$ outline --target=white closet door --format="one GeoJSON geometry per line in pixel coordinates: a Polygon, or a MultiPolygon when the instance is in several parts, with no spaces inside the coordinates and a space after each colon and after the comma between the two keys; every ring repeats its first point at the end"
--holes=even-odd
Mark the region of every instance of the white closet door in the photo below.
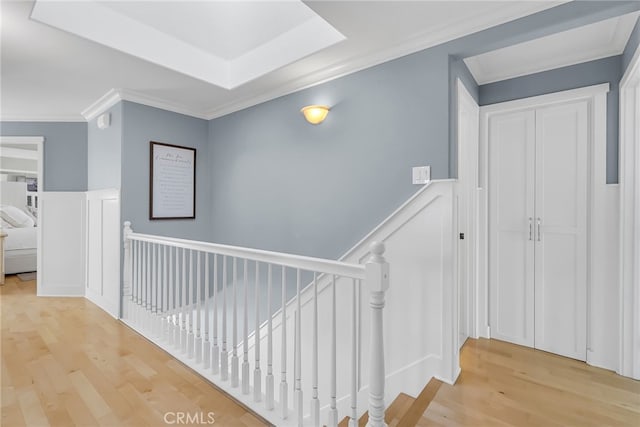
{"type": "Polygon", "coordinates": [[[535,348],[586,361],[586,271],[587,181],[588,113],[586,102],[581,102],[536,109],[536,176],[535,199],[536,222],[535,251],[535,348]]]}
{"type": "Polygon", "coordinates": [[[489,253],[489,293],[491,337],[532,347],[534,343],[534,247],[533,237],[534,197],[535,111],[526,111],[493,116],[489,121],[489,183],[490,187],[489,212],[490,224],[489,253]]]}

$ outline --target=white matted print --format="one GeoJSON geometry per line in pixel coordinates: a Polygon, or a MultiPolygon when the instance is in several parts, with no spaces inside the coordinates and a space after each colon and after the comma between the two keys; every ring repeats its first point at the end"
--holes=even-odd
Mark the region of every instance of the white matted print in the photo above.
{"type": "Polygon", "coordinates": [[[150,146],[150,219],[195,219],[195,171],[196,149],[151,141],[150,146]]]}

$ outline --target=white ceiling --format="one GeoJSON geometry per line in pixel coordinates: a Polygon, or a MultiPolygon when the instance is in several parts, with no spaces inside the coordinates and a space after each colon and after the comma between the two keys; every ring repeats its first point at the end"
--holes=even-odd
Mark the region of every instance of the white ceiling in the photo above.
{"type": "Polygon", "coordinates": [[[485,84],[534,73],[621,54],[625,47],[640,12],[635,12],[540,38],[464,59],[469,69],[479,84],[485,84]]]}
{"type": "Polygon", "coordinates": [[[92,34],[107,37],[99,43],[30,19],[34,2],[1,0],[1,120],[50,120],[54,121],[83,120],[95,116],[105,105],[125,99],[207,119],[220,116],[297,90],[558,5],[564,1],[422,1],[393,2],[389,1],[306,1],[289,0],[284,3],[267,0],[225,2],[176,2],[158,1],[112,2],[73,1],[63,2],[68,19],[57,17],[56,25],[70,22],[80,26],[93,22],[92,34]],[[247,71],[237,80],[213,80],[215,67],[207,66],[219,61],[229,66],[255,53],[256,64],[267,57],[265,69],[250,62],[241,68],[247,71]],[[335,38],[324,48],[310,37],[303,37],[296,33],[296,43],[284,37],[308,24],[321,21],[331,27],[335,38]],[[136,38],[131,26],[124,29],[117,25],[88,20],[80,9],[95,7],[103,13],[98,18],[115,15],[121,22],[136,23],[147,32],[143,38],[136,38]],[[172,48],[143,39],[152,33],[170,41],[172,48]],[[281,51],[285,61],[278,66],[271,62],[273,49],[281,51]],[[311,44],[315,53],[301,54],[296,45],[311,44]],[[113,48],[106,45],[123,38],[126,45],[113,48]],[[138,57],[124,52],[140,49],[138,57]],[[200,52],[201,56],[186,55],[187,52],[200,52]],[[272,50],[259,51],[266,45],[272,50]],[[340,34],[346,39],[337,42],[340,34]]]}
{"type": "Polygon", "coordinates": [[[299,0],[281,0],[276,2],[214,1],[185,2],[153,1],[101,1],[87,0],[80,2],[52,0],[36,0],[30,18],[134,56],[226,89],[231,89],[341,41],[345,37],[299,0]]]}

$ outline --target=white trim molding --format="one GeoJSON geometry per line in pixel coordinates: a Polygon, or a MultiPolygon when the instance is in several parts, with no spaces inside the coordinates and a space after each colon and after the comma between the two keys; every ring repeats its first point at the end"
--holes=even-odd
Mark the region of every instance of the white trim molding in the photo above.
{"type": "Polygon", "coordinates": [[[621,81],[620,88],[619,176],[620,188],[620,263],[619,267],[620,281],[620,337],[619,362],[617,373],[640,380],[640,214],[640,148],[640,59],[640,49],[636,49],[634,56],[621,81]]]}
{"type": "Polygon", "coordinates": [[[55,115],[42,115],[20,114],[9,114],[11,115],[2,114],[0,117],[0,122],[85,122],[85,120],[81,114],[55,115]]]}
{"type": "Polygon", "coordinates": [[[206,120],[211,119],[206,114],[192,109],[185,106],[173,103],[157,98],[153,97],[134,91],[127,89],[120,89],[112,88],[101,97],[81,112],[82,115],[86,121],[90,121],[121,101],[127,101],[189,116],[206,120]]]}
{"type": "MultiPolygon", "coordinates": [[[[0,136],[0,146],[4,144],[21,145],[36,145],[37,147],[36,153],[37,163],[37,176],[38,180],[37,193],[38,200],[41,201],[45,183],[44,172],[44,146],[45,138],[41,136],[0,136]]],[[[37,229],[36,235],[37,251],[37,259],[36,263],[37,273],[36,272],[37,293],[41,294],[42,278],[41,274],[42,268],[42,260],[41,251],[43,238],[42,235],[42,215],[40,211],[39,215],[40,225],[37,229]]]]}

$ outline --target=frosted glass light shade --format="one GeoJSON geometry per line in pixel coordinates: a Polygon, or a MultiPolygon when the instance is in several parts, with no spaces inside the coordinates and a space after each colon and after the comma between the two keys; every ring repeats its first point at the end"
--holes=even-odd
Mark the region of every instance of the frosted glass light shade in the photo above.
{"type": "Polygon", "coordinates": [[[312,124],[318,124],[324,121],[329,111],[329,107],[322,105],[308,105],[310,106],[302,107],[301,111],[308,122],[312,124]]]}

